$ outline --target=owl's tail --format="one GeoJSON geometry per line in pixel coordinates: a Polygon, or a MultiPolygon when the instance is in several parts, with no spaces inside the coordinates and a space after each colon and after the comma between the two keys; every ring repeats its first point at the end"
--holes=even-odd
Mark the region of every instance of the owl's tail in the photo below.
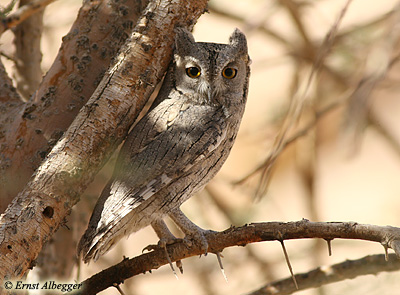
{"type": "Polygon", "coordinates": [[[103,255],[110,250],[115,243],[122,238],[123,234],[118,234],[118,231],[113,234],[106,228],[98,228],[99,221],[101,217],[102,208],[99,208],[104,206],[104,203],[109,195],[112,182],[110,181],[107,185],[103,190],[101,195],[98,200],[91,216],[88,227],[83,235],[80,240],[77,247],[77,254],[78,258],[82,257],[82,258],[85,263],[89,263],[92,260],[96,261],[99,257],[103,255]]]}

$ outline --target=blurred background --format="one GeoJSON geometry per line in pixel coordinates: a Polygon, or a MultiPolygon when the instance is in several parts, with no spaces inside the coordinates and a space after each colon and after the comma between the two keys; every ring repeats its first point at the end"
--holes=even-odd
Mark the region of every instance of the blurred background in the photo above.
{"type": "MultiPolygon", "coordinates": [[[[400,69],[397,62],[399,56],[400,14],[398,1],[390,0],[371,1],[353,0],[338,28],[335,42],[329,46],[321,46],[326,34],[331,30],[347,1],[341,0],[279,0],[211,0],[208,13],[201,16],[194,30],[196,41],[225,43],[236,26],[247,35],[250,55],[252,59],[250,86],[247,107],[236,143],[224,167],[206,189],[185,203],[182,209],[193,222],[206,229],[223,230],[232,225],[238,226],[253,222],[274,221],[296,221],[304,218],[314,221],[352,221],[369,224],[400,226],[400,98],[400,69]],[[301,116],[287,135],[298,137],[281,152],[272,168],[269,179],[262,182],[260,170],[268,157],[288,111],[291,102],[299,97],[303,98],[301,116]],[[315,75],[307,91],[304,86],[309,79],[316,59],[328,50],[327,55],[320,66],[314,67],[315,75]]],[[[225,249],[223,262],[229,282],[224,282],[215,255],[188,258],[183,261],[184,273],[176,280],[169,266],[126,280],[121,287],[125,294],[145,295],[158,294],[246,294],[271,281],[290,276],[280,244],[276,242],[265,242],[225,249]]],[[[325,241],[313,240],[292,240],[285,243],[295,273],[306,272],[316,267],[384,252],[383,247],[377,243],[361,241],[337,240],[332,241],[333,256],[329,256],[325,241]]],[[[43,75],[51,65],[61,44],[61,37],[66,35],[81,5],[81,0],[59,0],[46,8],[44,34],[42,40],[43,62],[43,75]]],[[[361,277],[295,293],[303,295],[370,294],[397,294],[400,289],[400,272],[395,272],[361,277]]],[[[122,241],[111,251],[94,264],[75,266],[70,280],[80,281],[122,260],[123,256],[132,257],[140,255],[143,248],[158,241],[151,228],[147,228],[122,241]]],[[[77,240],[86,227],[93,206],[112,170],[112,165],[107,165],[87,191],[83,200],[68,219],[68,224],[77,240]]],[[[7,31],[0,40],[2,54],[13,55],[12,34],[7,31]]],[[[8,72],[13,73],[13,64],[3,56],[8,72]]],[[[100,294],[118,294],[118,290],[109,288],[100,294]]],[[[8,5],[8,1],[0,0],[2,6],[8,5]]]]}

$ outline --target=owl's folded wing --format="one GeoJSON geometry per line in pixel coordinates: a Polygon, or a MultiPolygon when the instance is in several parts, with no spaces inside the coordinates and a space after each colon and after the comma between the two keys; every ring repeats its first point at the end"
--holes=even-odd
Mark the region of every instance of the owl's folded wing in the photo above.
{"type": "Polygon", "coordinates": [[[180,101],[172,104],[168,101],[161,103],[148,114],[133,128],[121,150],[114,173],[113,178],[103,192],[93,212],[88,228],[79,245],[78,251],[83,253],[86,261],[91,258],[90,252],[97,252],[96,247],[105,247],[100,254],[105,252],[116,242],[115,237],[130,233],[116,234],[116,232],[126,231],[127,215],[135,208],[164,188],[171,185],[183,176],[191,173],[191,168],[202,159],[207,159],[209,154],[213,152],[226,137],[226,124],[223,108],[203,105],[188,105],[180,101]],[[114,236],[112,242],[108,241],[110,236],[114,236]]]}

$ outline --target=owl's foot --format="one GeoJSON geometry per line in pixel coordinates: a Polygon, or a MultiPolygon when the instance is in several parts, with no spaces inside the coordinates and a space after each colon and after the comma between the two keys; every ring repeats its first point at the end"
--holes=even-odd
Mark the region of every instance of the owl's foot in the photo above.
{"type": "MultiPolygon", "coordinates": [[[[191,246],[193,240],[200,244],[204,254],[207,255],[208,251],[208,246],[207,235],[214,232],[211,230],[205,230],[199,227],[188,219],[179,208],[169,213],[169,215],[171,218],[182,231],[185,235],[184,239],[177,238],[171,233],[166,225],[163,220],[157,220],[151,224],[160,239],[157,245],[150,245],[145,248],[147,250],[152,250],[160,248],[164,249],[166,256],[171,268],[174,273],[175,277],[178,279],[175,271],[167,251],[166,246],[172,244],[179,242],[184,242],[187,246],[191,246]]],[[[224,256],[219,252],[215,252],[222,273],[226,281],[227,281],[221,258],[224,256]]],[[[183,273],[182,263],[179,259],[176,263],[177,267],[179,268],[181,273],[183,273]]]]}
{"type": "MultiPolygon", "coordinates": [[[[149,245],[142,250],[147,250],[149,251],[154,250],[160,248],[164,249],[165,254],[169,264],[176,278],[178,279],[178,277],[172,263],[167,250],[167,245],[173,244],[178,242],[182,242],[183,240],[179,238],[176,238],[169,230],[164,221],[160,219],[153,222],[151,225],[156,233],[157,235],[160,239],[157,245],[149,245]]],[[[179,269],[182,274],[183,272],[182,262],[179,259],[176,263],[176,264],[179,269]]]]}
{"type": "MultiPolygon", "coordinates": [[[[191,240],[195,240],[198,243],[200,243],[204,254],[207,255],[208,251],[208,245],[207,236],[215,231],[209,230],[205,230],[201,228],[188,219],[184,213],[178,208],[171,212],[169,215],[179,228],[184,232],[185,236],[184,240],[186,244],[191,245],[191,240]]],[[[221,252],[215,252],[218,262],[220,269],[225,280],[228,281],[225,273],[221,258],[222,256],[221,252]]]]}
{"type": "Polygon", "coordinates": [[[207,235],[214,231],[209,230],[205,230],[201,228],[188,219],[184,213],[178,208],[170,212],[169,215],[174,222],[182,231],[185,235],[184,241],[190,246],[191,244],[191,240],[193,240],[200,244],[204,254],[207,255],[208,251],[208,246],[207,235]]]}

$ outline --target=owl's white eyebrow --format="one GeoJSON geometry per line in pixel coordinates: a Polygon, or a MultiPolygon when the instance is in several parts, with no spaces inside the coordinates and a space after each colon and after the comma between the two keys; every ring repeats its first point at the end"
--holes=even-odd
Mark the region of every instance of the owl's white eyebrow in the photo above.
{"type": "Polygon", "coordinates": [[[194,66],[199,67],[198,63],[199,64],[196,60],[192,59],[191,59],[186,61],[186,65],[187,67],[190,66],[194,66]]]}

